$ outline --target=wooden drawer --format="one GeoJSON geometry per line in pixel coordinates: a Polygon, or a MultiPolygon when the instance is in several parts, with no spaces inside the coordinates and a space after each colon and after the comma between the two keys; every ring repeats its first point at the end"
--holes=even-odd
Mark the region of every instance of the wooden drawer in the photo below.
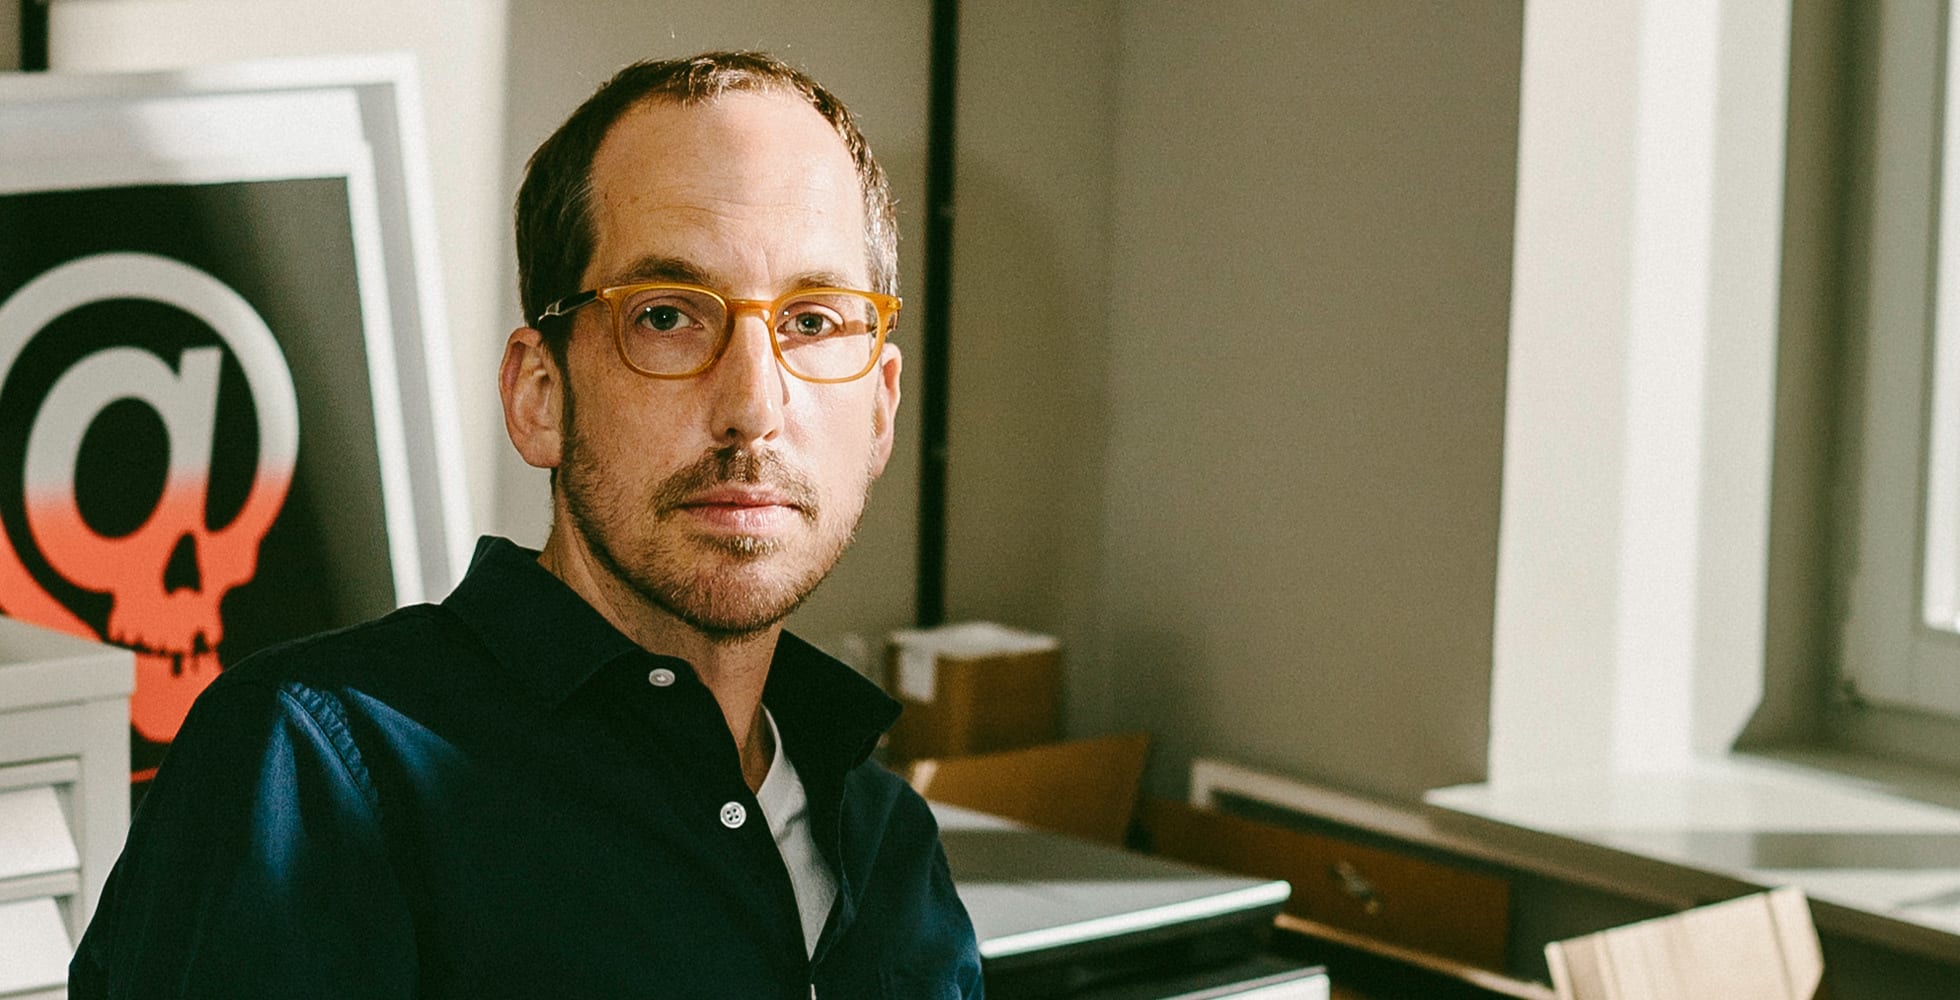
{"type": "Polygon", "coordinates": [[[1509,917],[1509,885],[1504,879],[1325,835],[1307,833],[1195,808],[1172,800],[1153,800],[1146,805],[1145,823],[1156,854],[1233,872],[1286,880],[1294,887],[1286,912],[1394,944],[1493,970],[1504,969],[1509,917]]]}

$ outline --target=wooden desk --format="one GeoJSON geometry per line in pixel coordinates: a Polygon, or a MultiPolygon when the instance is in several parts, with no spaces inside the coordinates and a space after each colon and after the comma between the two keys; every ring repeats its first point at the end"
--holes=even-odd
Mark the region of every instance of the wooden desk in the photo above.
{"type": "Polygon", "coordinates": [[[1290,960],[1328,967],[1335,1000],[1397,1000],[1411,996],[1441,1000],[1554,1000],[1554,992],[1541,984],[1520,980],[1425,953],[1380,942],[1331,926],[1285,914],[1278,917],[1272,952],[1290,960]]]}
{"type": "MultiPolygon", "coordinates": [[[[1335,986],[1360,999],[1383,995],[1546,998],[1550,979],[1543,953],[1545,944],[1760,891],[1761,884],[1567,837],[1528,831],[1433,806],[1383,801],[1203,759],[1193,766],[1192,803],[1330,842],[1349,842],[1377,853],[1352,855],[1362,880],[1346,887],[1357,903],[1379,898],[1376,913],[1336,906],[1292,913],[1323,925],[1299,934],[1296,952],[1328,966],[1335,986]],[[1407,858],[1409,871],[1434,866],[1503,881],[1508,900],[1502,917],[1481,912],[1465,920],[1466,931],[1502,929],[1501,959],[1444,955],[1438,945],[1479,946],[1476,934],[1459,939],[1429,934],[1428,927],[1386,919],[1399,909],[1461,917],[1472,909],[1424,892],[1420,883],[1407,879],[1401,899],[1391,877],[1401,862],[1374,871],[1367,859],[1383,854],[1407,858]],[[1445,958],[1498,977],[1444,985],[1451,976],[1432,960],[1445,958]],[[1377,985],[1407,974],[1421,986],[1377,985]]],[[[1949,1000],[1960,995],[1960,954],[1952,954],[1957,938],[1827,904],[1813,906],[1825,956],[1826,981],[1837,1000],[1949,1000]]],[[[1284,877],[1320,889],[1344,880],[1325,863],[1284,877]]]]}

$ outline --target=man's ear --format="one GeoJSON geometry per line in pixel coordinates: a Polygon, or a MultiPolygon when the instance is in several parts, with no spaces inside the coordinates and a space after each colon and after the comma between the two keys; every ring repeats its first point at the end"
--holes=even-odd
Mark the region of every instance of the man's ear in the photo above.
{"type": "Polygon", "coordinates": [[[530,466],[551,469],[559,466],[563,448],[565,406],[564,376],[538,330],[524,326],[510,334],[499,370],[499,387],[507,432],[518,453],[530,466]]]}
{"type": "Polygon", "coordinates": [[[882,474],[893,449],[896,413],[900,399],[900,378],[902,371],[902,354],[897,346],[888,342],[883,347],[879,360],[870,377],[876,380],[874,407],[874,450],[870,473],[875,478],[882,474]]]}

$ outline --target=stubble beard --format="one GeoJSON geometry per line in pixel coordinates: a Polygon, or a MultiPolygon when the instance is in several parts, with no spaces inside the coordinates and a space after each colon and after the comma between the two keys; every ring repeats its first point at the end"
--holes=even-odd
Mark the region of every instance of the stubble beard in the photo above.
{"type": "Polygon", "coordinates": [[[815,487],[779,457],[734,446],[713,451],[648,488],[620,491],[601,473],[578,459],[580,441],[574,426],[564,440],[559,482],[570,523],[603,569],[645,601],[716,644],[736,644],[765,632],[792,614],[823,581],[853,539],[867,501],[872,478],[869,474],[845,525],[826,530],[815,487]],[[682,504],[692,496],[724,484],[767,485],[787,495],[815,534],[801,566],[789,540],[753,535],[710,535],[688,532],[679,522],[682,504]],[[771,573],[771,563],[783,563],[780,573],[771,573]]]}

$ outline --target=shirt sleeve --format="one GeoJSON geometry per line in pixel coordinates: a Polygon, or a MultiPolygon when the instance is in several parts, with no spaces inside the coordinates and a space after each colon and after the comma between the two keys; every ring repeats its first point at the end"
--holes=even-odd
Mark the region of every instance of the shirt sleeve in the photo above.
{"type": "Polygon", "coordinates": [[[892,825],[893,833],[902,830],[914,847],[907,851],[916,888],[904,901],[899,915],[884,912],[860,915],[861,920],[883,921],[906,945],[888,958],[881,971],[885,996],[938,1000],[984,1000],[984,982],[975,929],[956,889],[936,823],[927,804],[910,789],[901,787],[892,825]]]}
{"type": "Polygon", "coordinates": [[[340,717],[326,700],[304,689],[220,678],[196,703],[143,802],[71,967],[69,995],[73,1000],[173,998],[393,998],[414,996],[416,973],[413,920],[381,836],[374,791],[340,717]]]}
{"type": "Polygon", "coordinates": [[[962,1000],[984,1000],[984,982],[976,935],[969,916],[957,893],[943,848],[939,842],[935,824],[932,863],[929,890],[952,930],[958,956],[953,968],[953,978],[962,1000]]]}

